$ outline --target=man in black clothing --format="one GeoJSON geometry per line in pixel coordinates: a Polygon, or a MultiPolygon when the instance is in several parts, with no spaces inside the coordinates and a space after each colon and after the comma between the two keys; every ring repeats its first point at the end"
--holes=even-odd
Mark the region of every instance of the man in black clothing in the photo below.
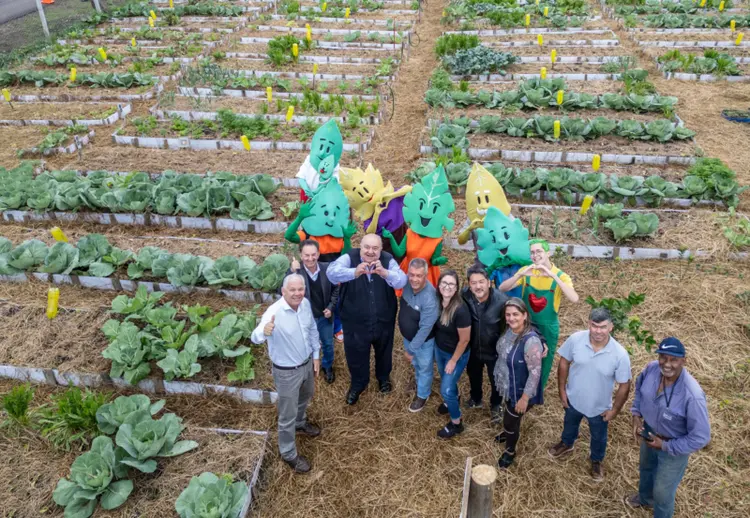
{"type": "Polygon", "coordinates": [[[489,277],[483,267],[476,265],[469,268],[467,275],[469,286],[462,291],[462,296],[468,306],[472,319],[470,346],[470,355],[467,367],[467,371],[470,382],[470,399],[466,404],[466,408],[482,408],[483,392],[482,388],[483,378],[483,369],[486,367],[491,386],[491,421],[499,424],[501,417],[502,395],[498,392],[493,375],[497,357],[496,344],[506,327],[504,312],[505,304],[508,298],[504,293],[491,287],[489,277]]]}
{"type": "Polygon", "coordinates": [[[305,282],[305,297],[310,301],[321,342],[322,356],[321,366],[325,379],[329,384],[335,381],[335,373],[333,367],[334,358],[333,331],[333,312],[337,304],[339,295],[339,286],[330,282],[327,276],[328,263],[318,262],[320,255],[318,242],[313,240],[303,240],[299,246],[302,265],[296,260],[292,261],[291,267],[287,274],[296,273],[301,274],[305,282]]]}
{"type": "Polygon", "coordinates": [[[351,377],[351,384],[346,400],[349,405],[355,404],[369,382],[371,344],[375,351],[376,373],[381,393],[389,393],[392,389],[389,378],[392,367],[392,352],[397,309],[397,300],[394,290],[403,288],[408,279],[391,254],[382,251],[382,239],[376,234],[368,234],[361,240],[361,249],[351,249],[328,266],[328,278],[331,282],[340,284],[340,314],[344,332],[344,348],[351,377]]]}

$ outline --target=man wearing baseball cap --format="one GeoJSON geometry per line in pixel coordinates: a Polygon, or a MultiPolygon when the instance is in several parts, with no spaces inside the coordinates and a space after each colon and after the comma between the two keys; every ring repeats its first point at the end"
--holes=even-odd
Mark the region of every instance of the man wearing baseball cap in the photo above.
{"type": "Polygon", "coordinates": [[[653,507],[654,518],[669,518],[673,516],[677,488],[685,472],[690,454],[703,448],[710,440],[710,426],[705,395],[698,383],[684,367],[686,360],[685,346],[676,338],[667,336],[658,346],[658,361],[651,361],[637,377],[634,401],[631,410],[633,417],[633,435],[640,444],[640,471],[639,492],[625,497],[625,504],[631,507],[653,507]]]}

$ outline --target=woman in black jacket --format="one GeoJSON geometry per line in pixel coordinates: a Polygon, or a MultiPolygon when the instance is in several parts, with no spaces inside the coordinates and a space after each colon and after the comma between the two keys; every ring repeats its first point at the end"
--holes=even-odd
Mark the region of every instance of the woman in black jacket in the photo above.
{"type": "Polygon", "coordinates": [[[494,379],[499,392],[504,396],[505,406],[503,421],[503,430],[496,438],[497,442],[506,444],[505,450],[498,462],[500,468],[508,468],[513,462],[519,437],[521,420],[524,414],[535,405],[543,403],[543,390],[541,386],[541,365],[546,349],[540,334],[531,324],[529,313],[525,303],[520,298],[510,298],[505,305],[505,315],[507,329],[497,342],[497,360],[495,364],[494,379]]]}

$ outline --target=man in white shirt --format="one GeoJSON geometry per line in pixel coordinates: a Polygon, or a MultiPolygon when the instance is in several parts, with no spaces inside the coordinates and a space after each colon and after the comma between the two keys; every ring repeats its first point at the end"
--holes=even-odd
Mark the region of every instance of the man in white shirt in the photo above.
{"type": "Polygon", "coordinates": [[[305,283],[303,277],[297,273],[285,277],[282,288],[282,298],[270,306],[263,315],[251,338],[254,343],[260,344],[267,340],[269,356],[273,364],[272,371],[278,397],[277,407],[278,415],[278,443],[280,453],[284,461],[298,473],[310,472],[311,467],[309,461],[297,452],[295,437],[297,432],[316,438],[320,433],[320,428],[307,421],[306,410],[314,392],[314,375],[318,376],[320,369],[320,346],[318,330],[309,301],[305,297],[305,283]]]}

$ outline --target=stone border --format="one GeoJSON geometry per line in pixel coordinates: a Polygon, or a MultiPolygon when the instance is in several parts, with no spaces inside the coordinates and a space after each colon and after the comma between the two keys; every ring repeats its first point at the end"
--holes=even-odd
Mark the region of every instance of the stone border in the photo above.
{"type": "MultiPolygon", "coordinates": [[[[571,258],[589,259],[587,258],[600,259],[643,260],[657,259],[664,260],[687,259],[691,257],[711,257],[713,253],[699,250],[694,251],[690,250],[681,251],[676,249],[644,248],[637,248],[617,245],[611,246],[583,245],[550,243],[549,245],[553,252],[559,249],[571,258]]],[[[447,240],[447,245],[451,248],[469,251],[475,250],[473,244],[470,239],[465,245],[459,245],[456,237],[447,240]]],[[[730,254],[731,258],[745,260],[750,258],[750,252],[738,252],[730,254]]]]}
{"type": "MultiPolygon", "coordinates": [[[[124,106],[117,105],[117,111],[105,119],[79,120],[72,119],[70,120],[61,119],[53,120],[0,120],[0,125],[23,126],[31,125],[48,126],[72,126],[76,124],[80,124],[86,126],[109,125],[113,124],[130,113],[132,109],[132,105],[128,104],[124,106]]],[[[23,106],[23,103],[19,103],[19,106],[23,106]]]]}
{"type": "MultiPolygon", "coordinates": [[[[591,163],[594,153],[570,151],[550,151],[512,150],[492,148],[469,148],[467,152],[471,158],[486,160],[498,159],[519,162],[577,163],[591,163]]],[[[696,157],[689,157],[665,155],[615,154],[609,153],[600,154],[602,163],[612,163],[624,165],[638,164],[661,165],[675,164],[680,165],[692,165],[695,161],[696,157]]],[[[420,152],[424,155],[431,155],[438,152],[433,146],[420,144],[420,152]]]]}
{"type": "MultiPolygon", "coordinates": [[[[198,151],[208,151],[220,149],[244,150],[244,144],[239,140],[227,140],[205,139],[146,137],[126,136],[115,133],[112,134],[112,139],[115,144],[155,149],[170,149],[174,150],[187,149],[198,151]]],[[[310,151],[310,142],[266,141],[258,141],[252,140],[250,144],[252,149],[262,150],[310,151]]],[[[343,152],[355,152],[362,154],[368,149],[374,135],[374,128],[371,127],[367,141],[359,143],[343,143],[343,152]]]]}
{"type": "Polygon", "coordinates": [[[0,211],[0,217],[3,221],[20,223],[37,222],[43,221],[84,224],[89,223],[104,225],[115,225],[195,229],[216,231],[231,231],[260,234],[282,233],[287,229],[289,224],[284,221],[264,221],[252,220],[246,221],[227,218],[216,218],[180,216],[170,216],[147,213],[111,213],[89,212],[66,212],[56,211],[44,212],[15,210],[0,211]]]}
{"type": "MultiPolygon", "coordinates": [[[[657,63],[657,69],[661,71],[664,78],[668,80],[682,80],[706,82],[724,81],[731,82],[746,82],[750,81],[750,76],[745,75],[737,76],[720,76],[712,74],[698,74],[675,72],[669,72],[663,71],[663,64],[657,63]]],[[[742,58],[748,60],[750,63],[750,58],[742,58]]]]}
{"type": "MultiPolygon", "coordinates": [[[[254,29],[260,32],[266,31],[269,32],[281,32],[306,34],[306,29],[303,27],[292,27],[268,25],[259,25],[254,29]]],[[[312,27],[310,32],[314,35],[323,35],[327,34],[338,35],[342,35],[353,34],[357,32],[363,32],[363,29],[334,29],[318,28],[312,27]]],[[[389,36],[395,33],[406,40],[412,31],[406,30],[370,30],[367,34],[376,33],[383,36],[389,36]]]]}
{"type": "Polygon", "coordinates": [[[148,292],[159,291],[167,293],[182,293],[219,294],[232,300],[259,303],[273,302],[279,298],[278,294],[259,291],[244,291],[229,289],[198,287],[177,287],[169,283],[165,283],[142,281],[134,281],[112,277],[98,277],[74,275],[49,274],[37,272],[30,272],[29,274],[23,273],[12,275],[0,275],[0,282],[14,282],[19,283],[30,282],[30,276],[39,281],[60,285],[71,285],[79,287],[108,291],[116,291],[135,292],[139,286],[145,286],[148,292]]]}
{"type": "Polygon", "coordinates": [[[160,395],[205,395],[213,393],[226,394],[242,402],[257,404],[276,404],[278,397],[277,392],[264,390],[180,381],[169,381],[152,378],[147,378],[134,385],[130,384],[122,378],[113,378],[105,373],[88,373],[62,372],[56,369],[51,369],[32,367],[20,367],[12,365],[0,365],[0,378],[54,386],[67,387],[71,384],[82,387],[91,388],[100,388],[115,387],[125,389],[139,389],[142,393],[160,395]]]}

